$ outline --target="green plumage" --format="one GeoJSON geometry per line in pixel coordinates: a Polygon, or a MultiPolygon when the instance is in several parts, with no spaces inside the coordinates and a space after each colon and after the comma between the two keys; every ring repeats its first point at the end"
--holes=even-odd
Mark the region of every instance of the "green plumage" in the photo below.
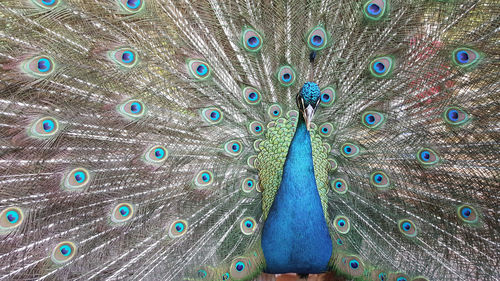
{"type": "MultiPolygon", "coordinates": [[[[263,228],[282,181],[285,162],[298,120],[309,114],[313,171],[325,223],[334,249],[325,270],[352,280],[499,280],[499,276],[498,139],[500,37],[498,33],[500,6],[497,0],[402,1],[398,0],[240,0],[236,1],[146,0],[4,0],[0,2],[0,265],[0,280],[258,280],[263,272],[272,271],[262,248],[263,228]],[[321,90],[317,105],[309,101],[319,90],[311,90],[306,97],[298,96],[305,82],[315,82],[321,90]]],[[[307,231],[301,228],[290,231],[295,239],[307,231]]],[[[309,249],[286,245],[293,254],[309,249]]],[[[296,199],[301,207],[309,205],[298,195],[296,199]]]]}

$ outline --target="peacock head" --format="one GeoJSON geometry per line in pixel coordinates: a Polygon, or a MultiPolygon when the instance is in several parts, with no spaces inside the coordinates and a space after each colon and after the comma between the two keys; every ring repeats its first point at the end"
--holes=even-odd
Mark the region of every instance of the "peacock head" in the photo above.
{"type": "Polygon", "coordinates": [[[317,107],[320,102],[320,98],[321,92],[319,87],[316,83],[312,82],[306,82],[301,89],[299,93],[296,98],[297,105],[299,110],[302,114],[306,124],[307,130],[310,130],[310,125],[317,107]]]}

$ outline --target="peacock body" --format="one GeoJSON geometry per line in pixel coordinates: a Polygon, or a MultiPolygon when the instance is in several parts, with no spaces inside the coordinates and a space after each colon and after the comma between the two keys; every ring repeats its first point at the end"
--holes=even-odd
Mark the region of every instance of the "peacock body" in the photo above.
{"type": "Polygon", "coordinates": [[[497,0],[358,1],[308,0],[117,0],[95,1],[71,0],[5,0],[0,3],[0,107],[0,280],[253,280],[261,274],[295,273],[302,275],[330,272],[347,280],[415,281],[432,280],[499,280],[500,249],[498,161],[499,38],[500,6],[497,0]]]}

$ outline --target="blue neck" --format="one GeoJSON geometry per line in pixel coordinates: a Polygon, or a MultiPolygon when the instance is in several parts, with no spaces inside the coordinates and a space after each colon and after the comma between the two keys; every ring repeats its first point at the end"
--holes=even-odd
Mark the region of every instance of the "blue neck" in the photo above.
{"type": "Polygon", "coordinates": [[[326,271],[332,251],[332,242],[324,215],[315,179],[310,135],[301,115],[285,161],[281,183],[264,225],[261,244],[266,262],[266,273],[320,273],[326,271]]]}

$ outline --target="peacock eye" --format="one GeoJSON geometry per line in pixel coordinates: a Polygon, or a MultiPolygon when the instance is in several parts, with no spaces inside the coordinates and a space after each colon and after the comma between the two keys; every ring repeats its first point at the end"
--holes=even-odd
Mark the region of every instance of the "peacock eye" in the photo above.
{"type": "Polygon", "coordinates": [[[457,211],[459,218],[463,221],[467,223],[476,223],[478,220],[478,215],[474,207],[473,207],[469,205],[462,205],[458,207],[457,211]]]}
{"type": "Polygon", "coordinates": [[[388,176],[383,172],[382,171],[379,171],[372,173],[370,179],[371,184],[377,188],[379,188],[381,189],[389,187],[390,183],[388,176]]]}
{"type": "Polygon", "coordinates": [[[331,186],[334,191],[340,194],[344,194],[347,192],[348,188],[348,186],[345,180],[343,179],[337,179],[333,181],[332,180],[331,186]]]}
{"type": "Polygon", "coordinates": [[[356,145],[352,143],[345,143],[341,146],[340,150],[342,151],[340,151],[343,156],[347,158],[352,158],[358,155],[360,151],[359,147],[356,145]]]}
{"type": "Polygon", "coordinates": [[[125,68],[130,68],[134,67],[137,63],[138,61],[137,57],[138,58],[137,54],[133,49],[125,47],[126,48],[121,48],[108,52],[109,56],[113,62],[114,62],[118,65],[125,68]]]}
{"type": "Polygon", "coordinates": [[[122,8],[124,11],[131,14],[136,13],[142,10],[144,6],[143,0],[119,0],[122,8]]]}
{"type": "Polygon", "coordinates": [[[322,26],[317,26],[311,30],[308,35],[307,39],[308,47],[312,50],[317,51],[322,49],[326,47],[328,42],[327,43],[328,39],[327,34],[325,30],[322,26]]]}
{"type": "Polygon", "coordinates": [[[190,59],[192,60],[188,60],[188,67],[189,71],[193,77],[199,80],[204,80],[209,77],[211,72],[210,69],[209,65],[204,61],[195,59],[190,59]]]}
{"type": "Polygon", "coordinates": [[[201,111],[201,115],[206,122],[212,125],[220,123],[223,119],[223,114],[221,110],[217,108],[213,107],[212,108],[208,108],[204,109],[201,111]]]}
{"type": "Polygon", "coordinates": [[[197,276],[202,279],[206,278],[208,274],[206,270],[198,270],[197,275],[197,276]]]}
{"type": "Polygon", "coordinates": [[[115,223],[122,223],[128,221],[133,217],[134,213],[134,208],[131,204],[127,203],[120,203],[115,206],[112,211],[111,220],[115,223]]]}
{"type": "MultiPolygon", "coordinates": [[[[389,280],[402,281],[408,281],[409,279],[409,278],[406,274],[400,273],[391,273],[389,276],[389,280]]],[[[411,279],[414,281],[418,281],[418,279],[411,279]]]]}
{"type": "Polygon", "coordinates": [[[283,66],[279,69],[278,74],[278,78],[281,84],[282,85],[288,87],[286,86],[291,86],[295,81],[295,73],[293,69],[289,66],[283,66]]]}
{"type": "Polygon", "coordinates": [[[77,249],[75,244],[71,242],[67,241],[65,241],[60,243],[55,246],[52,252],[51,258],[53,262],[59,264],[67,262],[72,259],[75,255],[77,249]]]}
{"type": "Polygon", "coordinates": [[[280,105],[278,104],[272,104],[268,109],[268,114],[272,120],[275,120],[282,116],[282,109],[280,105]]]}
{"type": "Polygon", "coordinates": [[[30,0],[39,7],[47,9],[52,9],[59,5],[60,1],[58,0],[30,0]]]}
{"type": "Polygon", "coordinates": [[[364,272],[364,266],[360,258],[356,256],[350,255],[339,255],[339,257],[337,257],[337,261],[336,261],[339,266],[339,269],[343,271],[344,272],[348,272],[351,276],[355,278],[361,276],[364,272]]]}
{"type": "Polygon", "coordinates": [[[243,234],[248,235],[250,235],[254,233],[256,229],[257,224],[254,218],[250,217],[245,217],[247,218],[243,218],[240,223],[240,228],[243,234]]]}
{"type": "Polygon", "coordinates": [[[160,145],[157,145],[152,147],[147,150],[144,156],[144,160],[149,163],[154,164],[160,164],[164,162],[168,157],[168,151],[164,146],[160,145]]]}
{"type": "Polygon", "coordinates": [[[246,50],[250,52],[258,52],[262,47],[262,38],[258,32],[253,29],[249,28],[247,28],[243,30],[241,38],[242,38],[243,45],[245,49],[246,50]]]}
{"type": "Polygon", "coordinates": [[[138,119],[144,116],[146,109],[144,105],[141,101],[137,100],[128,100],[118,106],[118,112],[124,116],[125,117],[134,119],[138,119]]]}
{"type": "Polygon", "coordinates": [[[50,137],[54,135],[58,132],[59,127],[59,123],[58,122],[55,118],[51,117],[43,117],[34,122],[31,126],[31,128],[29,131],[29,135],[33,137],[40,138],[45,138],[50,137]]]}
{"type": "Polygon", "coordinates": [[[63,186],[68,190],[80,190],[88,185],[90,181],[90,175],[88,170],[84,168],[75,168],[65,175],[63,182],[63,186]]]}
{"type": "Polygon", "coordinates": [[[226,142],[224,146],[224,149],[227,155],[232,156],[237,156],[241,154],[242,150],[242,143],[239,141],[235,140],[231,140],[231,141],[226,142]]]}
{"type": "Polygon", "coordinates": [[[244,179],[241,185],[242,191],[246,193],[248,193],[254,190],[255,186],[255,180],[250,178],[245,178],[247,179],[244,179]]]}
{"type": "Polygon", "coordinates": [[[22,70],[27,74],[31,76],[41,78],[49,76],[54,70],[54,63],[52,59],[50,57],[46,56],[39,56],[32,58],[23,62],[22,65],[22,70]]]}
{"type": "Polygon", "coordinates": [[[325,123],[320,126],[319,127],[319,131],[320,135],[324,137],[328,137],[332,134],[333,130],[333,125],[330,123],[325,123]]]}
{"type": "Polygon", "coordinates": [[[22,223],[24,219],[24,215],[22,210],[20,208],[16,207],[10,207],[5,209],[0,212],[0,233],[4,232],[5,231],[9,231],[17,227],[22,223]]]}
{"type": "Polygon", "coordinates": [[[362,124],[368,128],[373,129],[377,128],[378,127],[383,123],[384,119],[384,115],[378,112],[374,111],[368,111],[363,113],[361,118],[362,120],[362,124]]]}
{"type": "Polygon", "coordinates": [[[459,125],[463,124],[468,121],[468,114],[463,110],[457,107],[448,107],[444,112],[444,119],[448,124],[455,125],[459,125]]]}
{"type": "Polygon", "coordinates": [[[253,273],[250,269],[250,261],[248,258],[244,257],[238,257],[231,262],[230,271],[230,276],[236,280],[249,280],[250,275],[253,273]]]}
{"type": "Polygon", "coordinates": [[[365,3],[363,11],[365,18],[366,18],[370,20],[378,20],[382,18],[385,14],[386,10],[386,0],[372,0],[365,3]]]}
{"type": "Polygon", "coordinates": [[[405,235],[409,237],[415,237],[417,234],[417,230],[415,224],[409,219],[399,220],[398,224],[400,231],[405,235]]]}
{"type": "Polygon", "coordinates": [[[479,60],[481,58],[480,54],[476,51],[472,49],[468,48],[458,48],[453,51],[453,62],[460,67],[465,68],[463,69],[468,68],[476,64],[479,60]]]}
{"type": "Polygon", "coordinates": [[[417,159],[422,165],[427,166],[434,165],[434,164],[438,163],[439,159],[438,155],[432,150],[428,148],[421,148],[417,153],[417,159]]]}
{"type": "Polygon", "coordinates": [[[255,136],[259,136],[262,135],[263,131],[264,131],[262,123],[258,121],[254,121],[250,123],[248,127],[250,133],[255,136]]]}
{"type": "Polygon", "coordinates": [[[252,87],[245,87],[242,92],[243,92],[243,97],[246,103],[253,105],[259,104],[261,100],[260,96],[260,92],[256,89],[252,87]]]}
{"type": "Polygon", "coordinates": [[[327,87],[321,90],[320,103],[321,106],[327,107],[331,106],[334,102],[336,97],[336,93],[333,87],[327,87]]]}
{"type": "Polygon", "coordinates": [[[169,237],[173,239],[178,238],[182,236],[186,233],[188,229],[188,225],[187,221],[183,220],[177,220],[172,222],[169,228],[169,237]]]}
{"type": "Polygon", "coordinates": [[[201,170],[203,171],[198,172],[195,177],[194,179],[194,183],[196,187],[206,187],[212,184],[213,182],[213,175],[210,171],[206,170],[201,170]]]}
{"type": "Polygon", "coordinates": [[[349,232],[350,228],[350,223],[348,218],[344,216],[336,216],[334,220],[334,226],[337,231],[343,234],[345,234],[349,232]]]}
{"type": "Polygon", "coordinates": [[[391,57],[385,56],[383,57],[379,57],[373,60],[370,64],[370,68],[369,68],[372,75],[377,78],[382,78],[387,76],[391,73],[393,66],[393,60],[391,57]]]}

